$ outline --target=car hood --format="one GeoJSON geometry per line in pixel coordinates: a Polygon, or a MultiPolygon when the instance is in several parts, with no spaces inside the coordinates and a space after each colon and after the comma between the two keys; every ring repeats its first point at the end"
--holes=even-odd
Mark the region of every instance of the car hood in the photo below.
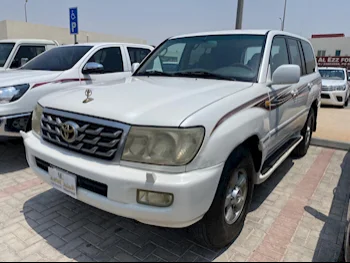
{"type": "Polygon", "coordinates": [[[11,85],[24,84],[28,83],[29,84],[33,84],[55,80],[58,76],[62,74],[62,72],[45,71],[27,70],[6,70],[0,72],[0,85],[3,86],[11,85]]]}
{"type": "Polygon", "coordinates": [[[86,97],[85,92],[86,87],[82,87],[71,90],[53,94],[43,98],[39,102],[42,106],[87,115],[138,125],[167,126],[178,127],[189,116],[202,108],[223,98],[250,87],[252,83],[202,79],[165,77],[141,77],[139,78],[129,78],[119,81],[112,82],[89,86],[92,92],[92,101],[84,104],[83,101],[86,97]]]}
{"type": "Polygon", "coordinates": [[[326,79],[322,79],[322,85],[327,86],[333,86],[342,85],[346,84],[346,81],[344,80],[338,80],[326,79]]]}

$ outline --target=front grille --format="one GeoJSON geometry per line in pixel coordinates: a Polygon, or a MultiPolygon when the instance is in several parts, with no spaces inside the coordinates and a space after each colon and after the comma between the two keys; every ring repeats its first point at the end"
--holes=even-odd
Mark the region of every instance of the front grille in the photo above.
{"type": "Polygon", "coordinates": [[[115,157],[123,134],[123,130],[119,128],[107,126],[90,122],[80,120],[79,118],[69,118],[49,113],[44,112],[42,117],[41,124],[42,136],[45,140],[65,148],[87,155],[103,159],[111,160],[115,157]],[[61,125],[69,121],[77,124],[77,135],[75,141],[71,143],[66,142],[61,135],[61,125]]]}
{"type": "MultiPolygon", "coordinates": [[[[94,193],[98,194],[102,196],[107,197],[108,191],[108,186],[106,185],[92,180],[76,175],[77,177],[77,186],[78,188],[82,188],[94,193]]],[[[50,164],[38,158],[36,158],[36,163],[38,167],[48,173],[49,171],[50,164]]]]}
{"type": "Polygon", "coordinates": [[[322,86],[322,91],[329,92],[334,91],[334,88],[331,86],[322,86]]]}

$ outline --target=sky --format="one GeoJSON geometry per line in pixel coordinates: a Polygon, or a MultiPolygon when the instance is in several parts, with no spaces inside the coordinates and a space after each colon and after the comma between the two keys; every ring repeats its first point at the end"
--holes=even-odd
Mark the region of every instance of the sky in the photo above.
{"type": "MultiPolygon", "coordinates": [[[[180,34],[207,31],[234,29],[236,17],[237,0],[149,0],[145,1],[138,0],[28,0],[27,8],[28,22],[64,27],[69,27],[69,7],[79,7],[79,29],[122,36],[135,37],[145,39],[150,44],[156,45],[168,37],[180,34]]],[[[288,0],[285,30],[308,38],[315,33],[344,33],[350,36],[349,18],[350,0],[288,0]]],[[[281,19],[283,15],[284,0],[245,0],[244,6],[243,29],[281,29],[281,19]]],[[[24,0],[0,0],[0,20],[24,20],[24,0]]]]}

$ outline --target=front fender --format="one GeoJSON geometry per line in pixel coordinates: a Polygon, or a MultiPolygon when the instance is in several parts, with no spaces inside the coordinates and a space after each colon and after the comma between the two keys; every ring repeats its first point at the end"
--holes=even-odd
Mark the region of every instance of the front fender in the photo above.
{"type": "Polygon", "coordinates": [[[259,139],[259,144],[258,146],[262,153],[263,159],[265,159],[270,127],[269,126],[269,112],[265,109],[257,107],[251,107],[243,110],[235,114],[211,130],[207,132],[206,138],[198,155],[192,163],[188,166],[188,170],[200,169],[216,165],[225,162],[234,149],[235,149],[249,138],[256,135],[259,139]]]}

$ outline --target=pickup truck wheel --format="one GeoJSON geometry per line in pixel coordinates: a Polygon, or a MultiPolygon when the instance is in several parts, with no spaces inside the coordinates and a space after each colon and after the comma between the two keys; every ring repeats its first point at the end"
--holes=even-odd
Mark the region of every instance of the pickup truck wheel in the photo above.
{"type": "Polygon", "coordinates": [[[344,107],[348,107],[349,103],[349,99],[348,97],[345,103],[344,107]]]}
{"type": "Polygon", "coordinates": [[[244,224],[250,205],[252,199],[254,186],[253,179],[255,173],[254,164],[250,152],[242,147],[237,148],[226,162],[218,188],[213,202],[208,212],[201,221],[192,227],[192,232],[197,241],[207,247],[218,249],[223,248],[234,241],[242,231],[244,224]]]}
{"type": "Polygon", "coordinates": [[[311,109],[306,123],[304,127],[301,132],[301,134],[303,137],[303,139],[294,151],[293,154],[293,156],[299,158],[304,157],[307,153],[310,146],[311,141],[313,132],[313,129],[315,121],[315,116],[314,111],[315,110],[311,109]]]}

